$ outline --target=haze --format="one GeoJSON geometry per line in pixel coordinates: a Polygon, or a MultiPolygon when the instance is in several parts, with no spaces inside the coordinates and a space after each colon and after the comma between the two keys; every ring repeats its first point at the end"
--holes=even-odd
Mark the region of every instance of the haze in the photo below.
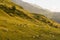
{"type": "Polygon", "coordinates": [[[47,9],[51,11],[60,12],[60,0],[22,0],[29,3],[36,4],[45,9],[47,9]]]}

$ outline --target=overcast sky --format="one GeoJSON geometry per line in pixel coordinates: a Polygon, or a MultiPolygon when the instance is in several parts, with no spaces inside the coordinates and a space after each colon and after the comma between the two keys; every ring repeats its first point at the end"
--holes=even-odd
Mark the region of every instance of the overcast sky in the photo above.
{"type": "Polygon", "coordinates": [[[60,12],[60,0],[22,0],[30,3],[36,4],[42,7],[43,8],[48,9],[52,11],[60,12]]]}

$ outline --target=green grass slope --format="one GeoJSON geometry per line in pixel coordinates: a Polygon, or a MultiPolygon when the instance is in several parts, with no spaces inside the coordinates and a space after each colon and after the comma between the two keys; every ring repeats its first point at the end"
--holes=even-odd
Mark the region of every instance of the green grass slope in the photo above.
{"type": "Polygon", "coordinates": [[[55,22],[51,20],[40,14],[39,13],[39,17],[38,14],[32,14],[28,12],[21,7],[9,1],[6,1],[2,2],[1,0],[0,5],[0,40],[60,40],[60,32],[59,25],[55,22]]]}

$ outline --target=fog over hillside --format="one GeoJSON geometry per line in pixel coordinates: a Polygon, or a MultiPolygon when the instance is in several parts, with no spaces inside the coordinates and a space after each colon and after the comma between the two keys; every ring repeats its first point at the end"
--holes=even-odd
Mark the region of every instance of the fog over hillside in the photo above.
{"type": "Polygon", "coordinates": [[[17,1],[18,0],[13,0],[11,1],[21,6],[26,10],[32,13],[42,14],[49,18],[53,19],[51,20],[55,20],[55,21],[60,23],[60,15],[59,17],[60,13],[57,12],[57,13],[49,11],[48,9],[43,9],[43,8],[38,6],[34,4],[28,3],[21,0],[17,1]]]}

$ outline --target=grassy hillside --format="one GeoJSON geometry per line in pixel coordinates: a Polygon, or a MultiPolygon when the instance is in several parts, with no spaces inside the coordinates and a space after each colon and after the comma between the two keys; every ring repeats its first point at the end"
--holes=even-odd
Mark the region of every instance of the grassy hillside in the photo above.
{"type": "Polygon", "coordinates": [[[51,20],[40,14],[39,15],[37,14],[32,14],[28,12],[21,7],[9,1],[6,1],[2,2],[1,0],[0,5],[0,40],[60,40],[60,31],[59,24],[51,20]]]}

